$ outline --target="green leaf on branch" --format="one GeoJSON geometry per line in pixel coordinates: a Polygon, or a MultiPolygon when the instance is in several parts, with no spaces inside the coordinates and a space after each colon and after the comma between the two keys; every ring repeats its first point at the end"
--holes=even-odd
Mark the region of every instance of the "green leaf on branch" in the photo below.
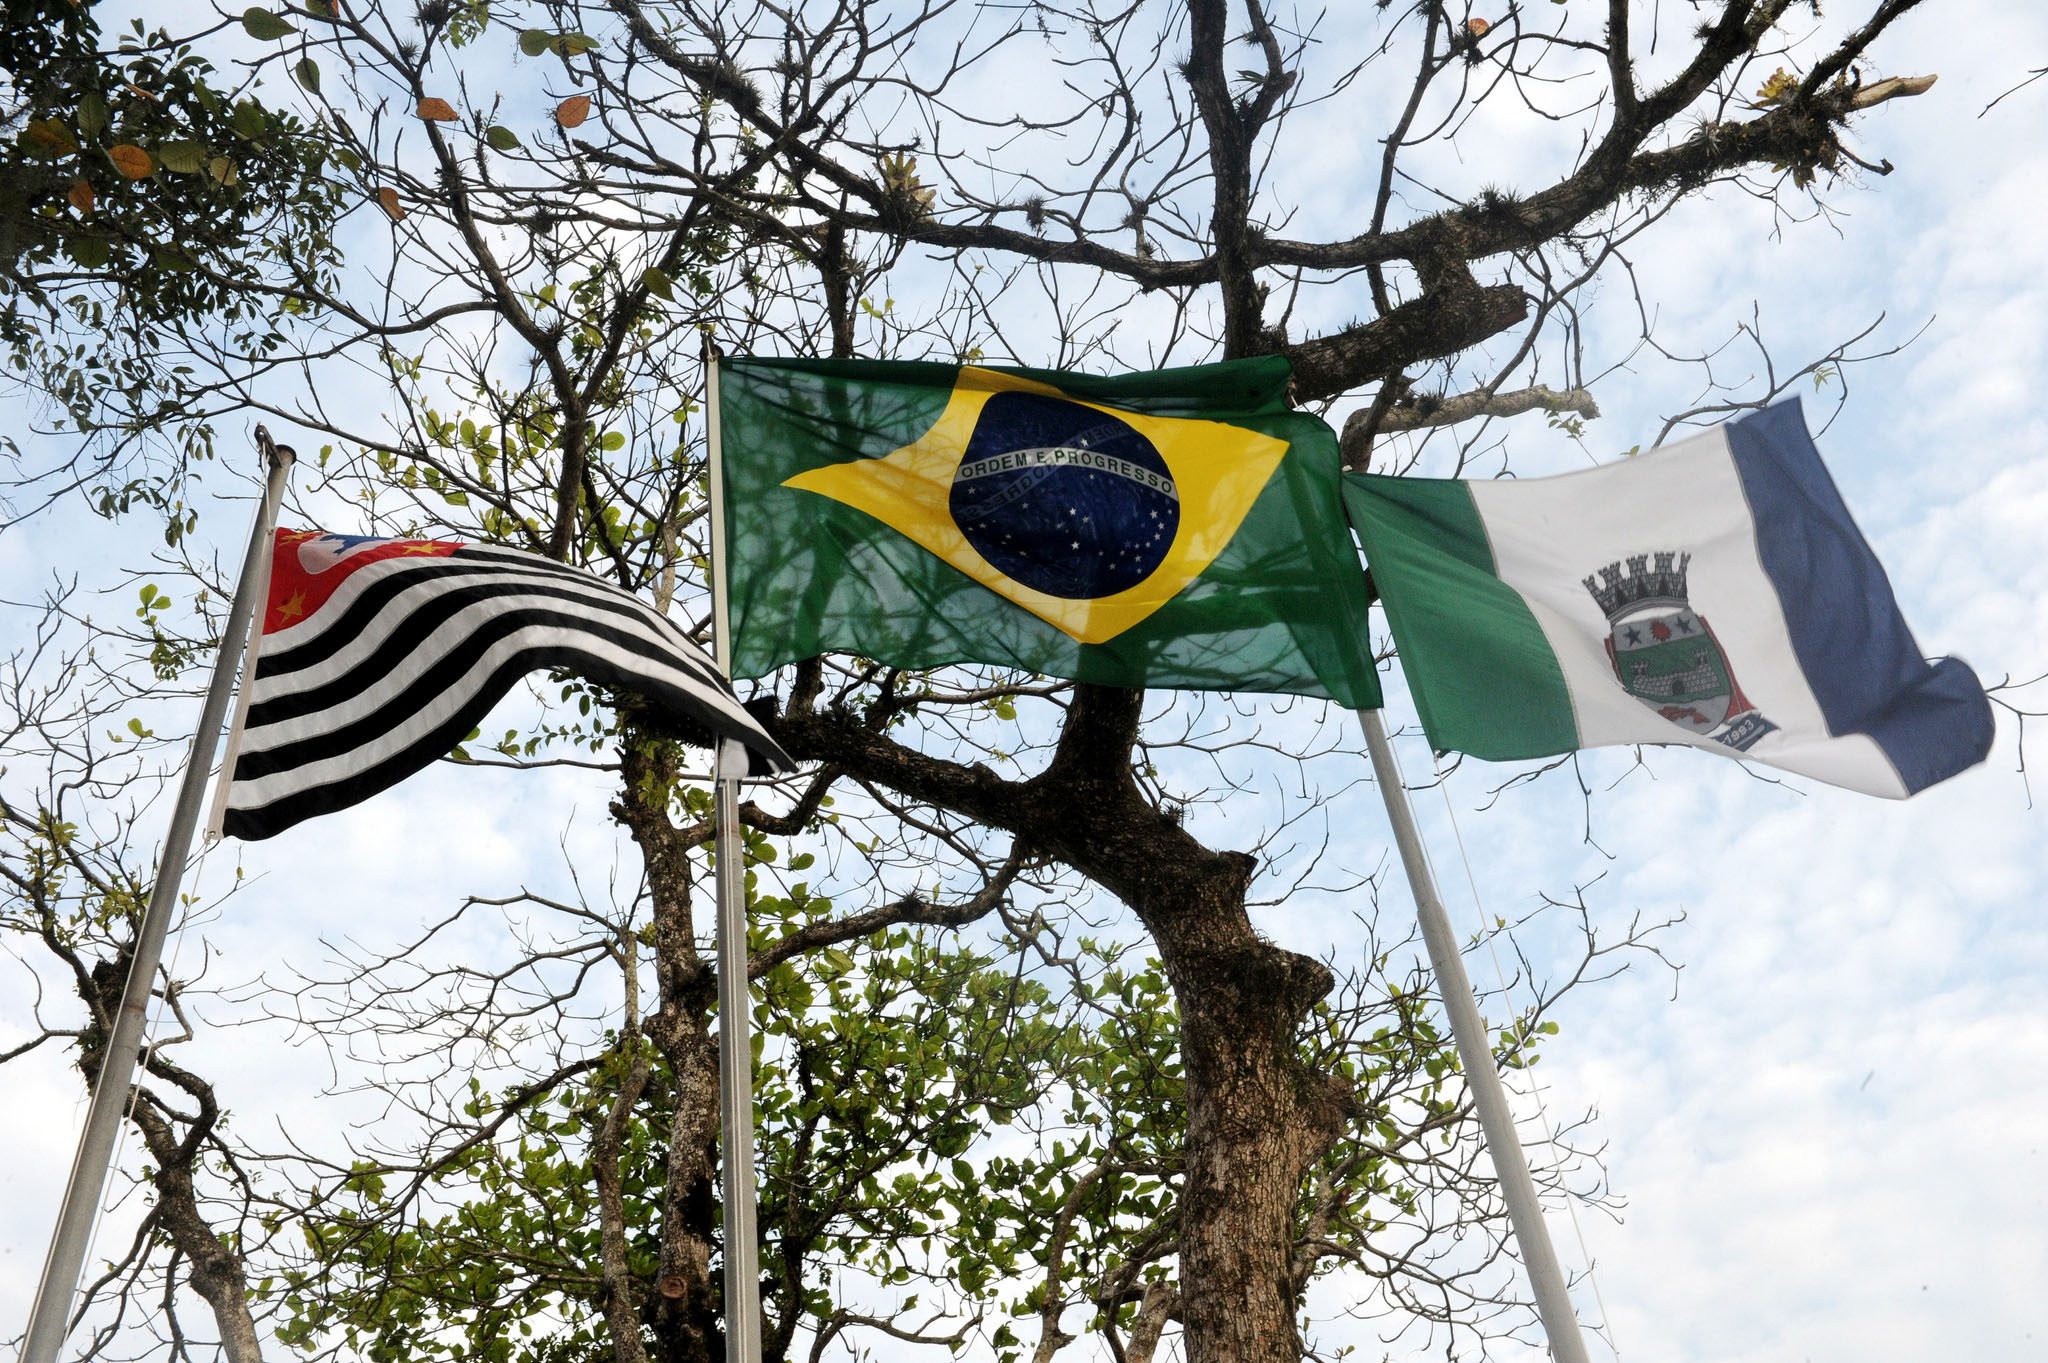
{"type": "Polygon", "coordinates": [[[674,291],[673,282],[669,275],[659,268],[650,267],[643,271],[641,282],[649,292],[666,301],[674,301],[674,291]]]}
{"type": "Polygon", "coordinates": [[[487,143],[492,149],[501,152],[509,152],[520,146],[520,139],[514,131],[501,125],[492,125],[485,130],[484,136],[487,143]]]}
{"type": "Polygon", "coordinates": [[[110,243],[102,237],[74,235],[66,238],[64,245],[65,252],[69,259],[82,268],[96,270],[104,267],[112,260],[112,249],[110,243]]]}
{"type": "Polygon", "coordinates": [[[301,86],[309,92],[318,94],[320,87],[320,72],[317,63],[310,57],[304,57],[293,68],[295,78],[301,86]]]}
{"type": "Polygon", "coordinates": [[[593,50],[599,46],[598,40],[582,33],[569,33],[557,34],[538,29],[527,29],[520,33],[518,41],[521,52],[528,57],[537,57],[552,52],[567,58],[593,50]]]}
{"type": "Polygon", "coordinates": [[[243,26],[250,36],[260,41],[277,41],[294,34],[298,31],[295,26],[277,14],[259,7],[252,6],[242,14],[243,26]]]}
{"type": "Polygon", "coordinates": [[[160,145],[157,149],[157,159],[166,169],[178,173],[190,174],[199,172],[204,168],[208,159],[206,148],[196,141],[178,140],[160,145]]]}
{"type": "Polygon", "coordinates": [[[80,99],[76,112],[79,129],[87,138],[98,138],[106,133],[110,126],[110,113],[104,97],[96,91],[89,91],[80,99]]]}

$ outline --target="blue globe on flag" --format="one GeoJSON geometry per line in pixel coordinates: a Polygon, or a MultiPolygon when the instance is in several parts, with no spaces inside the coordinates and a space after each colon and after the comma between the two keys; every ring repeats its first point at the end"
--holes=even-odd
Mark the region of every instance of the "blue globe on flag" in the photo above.
{"type": "Polygon", "coordinates": [[[1112,414],[1070,400],[1025,392],[1005,392],[989,397],[954,476],[948,510],[965,538],[989,563],[1025,587],[1069,600],[1093,600],[1121,592],[1142,582],[1158,568],[1173,543],[1181,515],[1178,491],[1167,465],[1149,440],[1112,414]]]}

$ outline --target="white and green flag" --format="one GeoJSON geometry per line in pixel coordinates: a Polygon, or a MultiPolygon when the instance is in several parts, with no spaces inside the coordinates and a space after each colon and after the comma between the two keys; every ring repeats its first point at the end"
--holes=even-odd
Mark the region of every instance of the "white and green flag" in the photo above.
{"type": "Polygon", "coordinates": [[[1955,658],[1928,663],[1901,617],[1888,581],[1820,462],[1795,401],[1780,404],[1648,455],[1556,478],[1476,482],[1347,475],[1345,493],[1426,731],[1435,747],[1492,759],[1532,758],[1607,744],[1683,744],[1766,763],[1851,789],[1900,799],[1983,760],[1993,736],[1989,704],[1973,671],[1955,658]]]}

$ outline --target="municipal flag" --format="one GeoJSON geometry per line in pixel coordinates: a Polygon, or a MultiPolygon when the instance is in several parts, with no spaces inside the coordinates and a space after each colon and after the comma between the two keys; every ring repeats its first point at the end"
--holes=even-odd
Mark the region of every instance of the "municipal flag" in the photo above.
{"type": "Polygon", "coordinates": [[[1865,793],[1902,798],[1968,768],[1987,756],[1994,729],[1988,701],[1974,672],[1957,658],[1928,663],[1901,616],[1888,580],[1823,466],[1794,399],[1646,455],[1560,477],[1472,482],[1347,474],[1344,489],[1426,731],[1435,747],[1492,759],[1536,758],[1604,744],[1681,744],[1761,762],[1865,793]]]}
{"type": "Polygon", "coordinates": [[[307,818],[351,806],[395,784],[449,752],[522,677],[538,669],[561,669],[641,697],[691,741],[732,738],[746,746],[753,770],[789,770],[791,760],[738,702],[709,659],[674,623],[626,591],[576,569],[518,551],[439,540],[385,539],[280,529],[273,539],[266,606],[256,632],[219,820],[223,832],[245,839],[267,838],[307,818]]]}
{"type": "Polygon", "coordinates": [[[749,678],[827,651],[851,652],[905,669],[972,661],[1111,686],[1294,693],[1374,706],[1380,698],[1366,631],[1368,592],[1343,515],[1335,440],[1323,422],[1286,407],[1287,363],[1277,357],[1111,378],[952,364],[725,359],[719,363],[719,442],[732,674],[749,678]]]}

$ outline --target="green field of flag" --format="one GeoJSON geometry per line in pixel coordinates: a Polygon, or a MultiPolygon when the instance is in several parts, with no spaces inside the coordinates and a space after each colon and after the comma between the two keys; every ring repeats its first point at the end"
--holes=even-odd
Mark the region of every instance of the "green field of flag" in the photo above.
{"type": "Polygon", "coordinates": [[[847,652],[906,669],[972,662],[1115,686],[1293,693],[1374,708],[1381,698],[1369,646],[1366,586],[1342,508],[1336,440],[1321,420],[1286,407],[1287,363],[1277,357],[1117,377],[928,363],[737,360],[719,365],[720,448],[732,675],[751,678],[823,652],[847,652]]]}

